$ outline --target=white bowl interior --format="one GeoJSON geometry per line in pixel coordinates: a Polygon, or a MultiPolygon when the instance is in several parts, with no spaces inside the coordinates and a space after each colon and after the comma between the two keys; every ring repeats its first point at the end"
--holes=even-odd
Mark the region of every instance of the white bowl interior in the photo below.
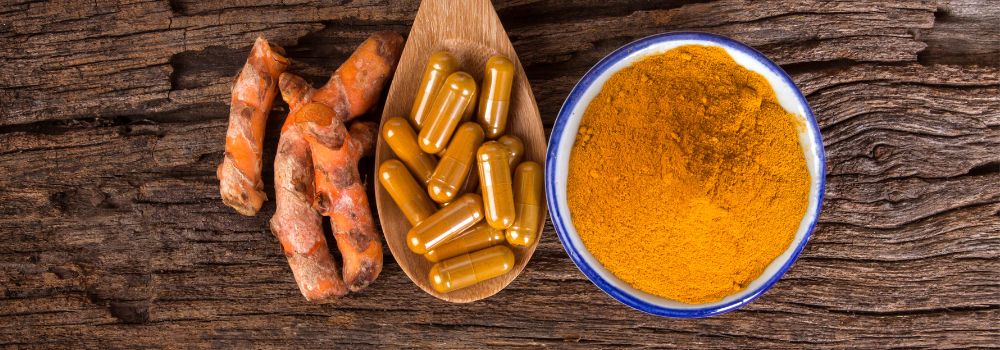
{"type": "Polygon", "coordinates": [[[823,178],[820,152],[816,143],[818,132],[813,124],[807,120],[806,105],[798,99],[797,89],[754,57],[746,53],[719,43],[701,40],[682,39],[661,41],[635,51],[603,72],[585,89],[577,104],[572,106],[557,150],[559,156],[555,165],[555,192],[560,216],[567,219],[565,225],[567,236],[578,249],[580,256],[604,279],[615,287],[651,304],[670,309],[701,309],[715,307],[745,298],[761,287],[791,259],[796,248],[801,245],[818,213],[821,183],[823,178]],[[634,288],[619,279],[601,265],[586,248],[573,225],[570,212],[566,204],[566,187],[569,161],[570,155],[582,117],[589,103],[600,91],[607,79],[620,70],[645,57],[665,52],[677,47],[690,44],[720,47],[726,50],[738,64],[765,77],[774,90],[780,105],[788,112],[800,118],[804,126],[798,136],[811,178],[808,208],[790,246],[770,264],[761,275],[741,291],[716,302],[700,304],[687,304],[653,295],[634,288]]]}

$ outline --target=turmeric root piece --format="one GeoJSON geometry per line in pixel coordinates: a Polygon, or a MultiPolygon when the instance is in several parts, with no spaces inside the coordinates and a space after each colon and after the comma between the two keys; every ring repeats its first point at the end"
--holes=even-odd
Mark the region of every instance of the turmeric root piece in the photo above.
{"type": "Polygon", "coordinates": [[[366,193],[357,168],[357,160],[372,151],[377,127],[371,123],[355,123],[348,133],[343,123],[364,113],[375,104],[384,85],[391,77],[399,58],[403,44],[403,37],[393,32],[380,32],[372,35],[334,72],[327,84],[318,89],[313,88],[302,78],[290,73],[282,74],[279,79],[279,90],[295,118],[286,119],[285,128],[292,122],[305,134],[312,156],[315,180],[315,192],[313,196],[313,207],[322,215],[330,217],[335,239],[343,259],[343,278],[349,289],[355,291],[362,289],[376,279],[382,268],[382,246],[380,237],[375,228],[366,193]],[[329,107],[325,111],[317,105],[329,107]]]}
{"type": "MultiPolygon", "coordinates": [[[[303,78],[295,74],[286,72],[281,74],[279,78],[279,90],[283,99],[289,106],[289,116],[292,115],[305,104],[311,101],[312,97],[316,90],[303,78]]],[[[293,118],[286,118],[283,128],[293,122],[293,118]]]]}
{"type": "Polygon", "coordinates": [[[284,52],[280,47],[272,46],[262,37],[258,37],[242,70],[236,79],[233,87],[229,122],[225,146],[225,156],[216,173],[220,181],[220,192],[223,202],[241,214],[251,216],[256,214],[267,197],[263,190],[261,175],[262,157],[262,147],[266,120],[271,108],[277,89],[279,77],[289,65],[289,61],[283,56],[284,52]]]}
{"type": "Polygon", "coordinates": [[[311,103],[302,107],[296,117],[295,126],[304,131],[313,159],[315,192],[312,205],[322,215],[331,217],[332,230],[344,263],[343,275],[345,283],[353,292],[362,289],[376,279],[382,268],[382,247],[379,235],[376,231],[366,192],[357,167],[358,160],[372,151],[377,128],[374,123],[355,123],[345,135],[343,123],[336,119],[334,111],[318,103],[311,103]]]}
{"type": "MultiPolygon", "coordinates": [[[[375,123],[363,123],[357,122],[351,125],[349,133],[349,141],[338,153],[343,154],[349,152],[353,158],[350,175],[344,172],[338,173],[323,181],[318,181],[317,193],[322,193],[329,198],[329,205],[332,210],[328,210],[339,250],[343,257],[344,267],[343,274],[345,282],[352,291],[361,290],[376,279],[381,271],[383,262],[381,238],[376,229],[364,185],[361,181],[357,165],[358,160],[373,153],[377,127],[375,123]],[[337,197],[332,196],[335,192],[337,197]]],[[[322,151],[316,154],[323,157],[322,151]]]]}
{"type": "Polygon", "coordinates": [[[281,241],[299,287],[308,300],[326,300],[362,289],[375,280],[381,271],[383,258],[380,235],[376,232],[366,193],[357,168],[358,159],[372,152],[377,126],[373,123],[356,123],[348,130],[343,123],[369,110],[377,100],[382,88],[392,75],[403,45],[403,37],[391,32],[380,32],[371,36],[334,72],[326,86],[315,89],[300,77],[289,73],[281,74],[278,83],[283,99],[290,105],[290,112],[283,126],[275,168],[277,211],[271,221],[271,229],[281,241]],[[339,275],[320,226],[322,221],[320,215],[331,216],[332,231],[343,260],[343,280],[339,275]]]}
{"type": "Polygon", "coordinates": [[[338,119],[346,121],[363,114],[375,104],[384,85],[391,77],[400,56],[404,41],[398,33],[388,31],[374,33],[355,50],[349,58],[334,72],[329,80],[323,87],[316,89],[311,86],[302,78],[291,73],[285,73],[280,76],[279,88],[283,98],[289,105],[292,112],[309,102],[319,102],[333,109],[338,119]]]}
{"type": "Polygon", "coordinates": [[[322,217],[312,207],[314,189],[312,160],[309,144],[298,127],[292,125],[284,130],[281,135],[274,164],[275,176],[275,189],[277,209],[270,221],[271,231],[279,240],[300,290],[307,300],[314,301],[330,300],[345,295],[348,291],[338,272],[335,260],[331,254],[322,229],[322,217]]]}

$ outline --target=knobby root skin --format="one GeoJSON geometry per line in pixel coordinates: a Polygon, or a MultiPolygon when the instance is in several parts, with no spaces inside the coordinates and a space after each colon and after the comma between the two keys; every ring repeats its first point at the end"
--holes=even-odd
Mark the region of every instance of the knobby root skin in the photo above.
{"type": "MultiPolygon", "coordinates": [[[[360,180],[356,159],[372,154],[377,133],[377,124],[367,123],[353,123],[350,132],[351,147],[356,149],[350,152],[357,157],[350,168],[354,172],[347,177],[353,181],[339,191],[340,197],[335,200],[331,215],[331,224],[340,250],[344,259],[344,279],[352,291],[361,290],[376,279],[382,268],[382,246],[379,233],[375,229],[374,219],[371,212],[364,184],[360,180]]],[[[333,184],[340,183],[333,180],[333,184]]]]}
{"type": "Polygon", "coordinates": [[[359,46],[352,54],[333,74],[323,87],[314,90],[304,79],[291,73],[286,73],[281,76],[280,90],[284,100],[289,104],[292,113],[308,102],[319,102],[333,109],[336,113],[338,119],[346,121],[354,118],[366,112],[376,103],[384,85],[391,78],[402,50],[404,40],[399,34],[389,31],[375,33],[359,46]]]}
{"type": "Polygon", "coordinates": [[[279,47],[273,47],[262,37],[258,37],[244,66],[235,81],[232,91],[231,107],[225,147],[225,156],[216,173],[220,181],[220,192],[223,202],[241,214],[251,216],[256,214],[267,197],[263,190],[263,183],[261,178],[262,148],[265,126],[277,89],[279,77],[289,65],[289,61],[283,56],[283,50],[279,47]]]}
{"type": "MultiPolygon", "coordinates": [[[[286,72],[279,76],[279,90],[283,99],[290,107],[290,115],[294,114],[298,109],[312,99],[312,97],[316,90],[303,78],[292,73],[286,72]]],[[[290,124],[292,118],[286,118],[282,131],[290,124]]]]}
{"type": "Polygon", "coordinates": [[[323,233],[321,216],[312,206],[314,189],[312,160],[309,144],[297,126],[292,125],[281,134],[274,164],[275,176],[275,190],[277,209],[270,222],[272,233],[279,239],[301,293],[310,301],[328,301],[346,294],[348,290],[340,276],[334,259],[329,249],[323,233]]]}
{"type": "Polygon", "coordinates": [[[332,230],[344,262],[343,276],[346,284],[354,291],[362,289],[375,279],[381,270],[382,262],[381,242],[375,228],[364,185],[361,181],[357,166],[358,160],[372,150],[377,127],[372,123],[359,123],[353,124],[341,147],[337,148],[328,147],[312,135],[306,137],[310,145],[314,167],[315,191],[313,206],[320,214],[331,218],[332,230]]]}

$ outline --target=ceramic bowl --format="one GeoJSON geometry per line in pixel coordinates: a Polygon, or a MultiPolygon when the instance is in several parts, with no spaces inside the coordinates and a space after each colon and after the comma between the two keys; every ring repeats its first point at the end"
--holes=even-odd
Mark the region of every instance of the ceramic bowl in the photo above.
{"type": "Polygon", "coordinates": [[[819,129],[806,99],[790,78],[781,68],[757,51],[741,43],[721,36],[704,33],[679,32],[655,35],[632,42],[616,50],[604,58],[586,73],[573,89],[559,112],[551,134],[546,154],[545,179],[547,201],[553,224],[566,251],[578,268],[597,286],[612,297],[633,308],[655,315],[686,318],[711,316],[734,310],[747,304],[769,289],[788,270],[805,246],[819,216],[825,185],[825,156],[819,129]],[[802,120],[806,127],[799,133],[799,140],[811,177],[811,184],[807,211],[790,246],[768,266],[762,274],[741,291],[716,302],[700,304],[687,304],[653,295],[636,289],[616,277],[601,265],[586,248],[573,225],[567,203],[567,176],[571,152],[583,114],[590,102],[600,91],[606,80],[616,72],[645,57],[665,52],[676,47],[690,44],[720,47],[726,50],[738,64],[765,77],[775,91],[779,103],[784,109],[802,120]]]}

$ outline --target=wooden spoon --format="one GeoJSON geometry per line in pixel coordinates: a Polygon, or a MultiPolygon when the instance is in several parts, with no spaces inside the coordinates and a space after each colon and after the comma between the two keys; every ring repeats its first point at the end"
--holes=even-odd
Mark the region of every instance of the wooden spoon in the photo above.
{"type": "MultiPolygon", "coordinates": [[[[486,0],[424,0],[419,8],[389,91],[382,118],[383,122],[390,117],[401,116],[406,117],[411,108],[428,59],[435,51],[446,50],[459,60],[462,70],[472,75],[478,82],[482,81],[485,62],[493,55],[503,55],[515,64],[516,70],[512,88],[507,134],[519,137],[525,144],[525,159],[544,165],[544,155],[546,147],[544,130],[537,106],[522,66],[490,1],[486,0]]],[[[497,294],[520,274],[531,257],[537,245],[521,248],[513,248],[517,263],[510,272],[496,278],[462,289],[442,294],[434,290],[428,282],[428,273],[432,264],[423,257],[410,251],[404,239],[411,226],[381,184],[376,179],[375,184],[378,213],[387,243],[398,264],[414,283],[428,293],[442,300],[459,303],[471,302],[497,294]]],[[[377,142],[376,157],[377,164],[396,157],[381,138],[377,142]]],[[[542,226],[547,217],[543,211],[542,226]]]]}

